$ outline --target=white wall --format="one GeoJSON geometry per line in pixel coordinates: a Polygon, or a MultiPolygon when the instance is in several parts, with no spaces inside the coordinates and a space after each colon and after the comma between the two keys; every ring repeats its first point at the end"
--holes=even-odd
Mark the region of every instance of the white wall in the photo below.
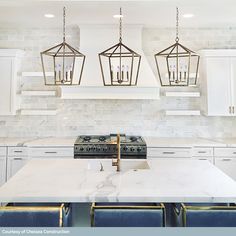
{"type": "MultiPolygon", "coordinates": [[[[51,98],[24,98],[22,101],[22,108],[56,108],[59,110],[57,116],[5,116],[0,116],[0,136],[75,136],[79,134],[121,132],[132,134],[136,134],[158,136],[180,136],[227,137],[236,135],[236,118],[205,117],[203,116],[197,117],[166,117],[163,112],[163,109],[192,108],[198,108],[200,105],[200,100],[191,98],[180,99],[162,97],[159,101],[122,100],[124,101],[112,100],[84,100],[64,101],[57,98],[51,98]]],[[[20,48],[25,50],[26,52],[22,65],[22,71],[41,71],[41,66],[39,58],[39,52],[55,44],[61,42],[61,29],[0,29],[0,48],[20,48]]],[[[181,42],[190,48],[196,50],[204,48],[236,48],[236,29],[188,29],[180,31],[180,38],[181,42]]],[[[156,70],[153,57],[154,53],[173,42],[175,34],[173,29],[144,29],[143,34],[143,47],[153,71],[156,75],[156,70]]],[[[26,78],[19,80],[19,89],[49,89],[43,85],[43,80],[35,78],[26,78]]],[[[68,41],[75,46],[79,44],[79,28],[73,27],[67,30],[70,37],[68,41]]],[[[106,45],[109,46],[110,42],[106,45]]]]}

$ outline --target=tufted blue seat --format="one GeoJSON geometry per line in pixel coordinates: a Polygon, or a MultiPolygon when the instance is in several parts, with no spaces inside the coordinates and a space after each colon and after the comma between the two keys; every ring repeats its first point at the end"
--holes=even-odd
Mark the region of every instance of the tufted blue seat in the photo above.
{"type": "Polygon", "coordinates": [[[91,208],[91,217],[92,215],[91,222],[92,226],[97,227],[161,227],[165,226],[165,208],[163,204],[149,203],[94,203],[91,208]]]}
{"type": "Polygon", "coordinates": [[[52,203],[11,203],[3,207],[0,207],[0,227],[67,227],[71,226],[71,209],[70,204],[52,203]]]}
{"type": "Polygon", "coordinates": [[[172,226],[193,227],[236,227],[236,206],[222,203],[218,204],[212,203],[184,203],[180,204],[174,204],[173,209],[175,217],[175,224],[172,226]]]}

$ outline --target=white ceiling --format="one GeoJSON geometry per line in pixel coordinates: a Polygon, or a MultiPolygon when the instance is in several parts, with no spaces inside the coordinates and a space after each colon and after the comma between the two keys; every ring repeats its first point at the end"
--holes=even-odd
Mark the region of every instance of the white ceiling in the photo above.
{"type": "Polygon", "coordinates": [[[119,13],[119,7],[123,6],[124,22],[126,24],[142,24],[151,27],[175,27],[175,7],[179,5],[180,11],[180,15],[188,13],[193,13],[195,17],[188,19],[180,17],[180,27],[236,27],[236,16],[235,12],[236,8],[236,0],[163,0],[149,1],[145,0],[141,1],[93,1],[69,0],[65,1],[31,0],[0,0],[0,27],[60,27],[62,22],[62,8],[65,4],[67,8],[67,25],[84,24],[113,24],[117,23],[117,19],[113,19],[112,15],[119,13]],[[45,12],[55,14],[55,18],[49,19],[44,17],[45,12]]]}

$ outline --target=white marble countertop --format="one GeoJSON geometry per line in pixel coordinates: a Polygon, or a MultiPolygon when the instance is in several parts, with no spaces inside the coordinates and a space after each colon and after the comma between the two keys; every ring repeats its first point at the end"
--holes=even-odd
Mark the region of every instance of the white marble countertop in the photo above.
{"type": "Polygon", "coordinates": [[[14,137],[10,138],[4,137],[0,137],[0,146],[26,146],[26,142],[30,141],[34,138],[20,138],[14,137]]]}
{"type": "Polygon", "coordinates": [[[74,143],[75,143],[77,137],[50,137],[46,138],[37,138],[25,143],[26,146],[31,147],[59,147],[74,147],[74,143]]]}
{"type": "Polygon", "coordinates": [[[79,160],[72,159],[64,160],[59,159],[49,160],[41,160],[39,159],[31,161],[6,183],[0,189],[0,202],[39,202],[91,202],[95,201],[100,202],[236,202],[236,182],[210,163],[193,160],[178,160],[152,159],[147,161],[150,169],[130,169],[125,171],[124,168],[128,169],[128,165],[134,165],[134,162],[123,161],[123,170],[117,173],[115,167],[111,167],[111,161],[107,160],[101,160],[105,171],[99,172],[100,165],[99,161],[79,160]]]}
{"type": "MultiPolygon", "coordinates": [[[[151,137],[145,137],[144,138],[147,144],[147,147],[190,147],[188,148],[195,147],[223,147],[232,146],[230,147],[236,146],[236,138],[215,139],[195,138],[173,138],[151,137]]],[[[77,137],[44,137],[40,138],[39,136],[34,138],[0,138],[0,146],[17,146],[40,147],[73,147],[75,141],[77,137]]]]}
{"type": "Polygon", "coordinates": [[[219,139],[216,139],[217,143],[218,142],[224,143],[227,147],[236,147],[236,138],[223,138],[219,139]]]}
{"type": "Polygon", "coordinates": [[[188,148],[195,147],[225,147],[227,146],[224,142],[219,140],[219,141],[211,139],[197,138],[172,138],[166,137],[168,138],[156,137],[144,137],[145,140],[147,144],[147,147],[184,147],[188,148]]]}

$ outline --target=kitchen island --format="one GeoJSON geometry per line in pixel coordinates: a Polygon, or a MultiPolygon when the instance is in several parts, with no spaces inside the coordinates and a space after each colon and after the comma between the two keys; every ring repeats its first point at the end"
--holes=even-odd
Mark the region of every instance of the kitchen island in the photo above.
{"type": "Polygon", "coordinates": [[[116,172],[116,168],[111,166],[111,160],[92,160],[70,159],[66,160],[56,159],[33,159],[5,184],[0,189],[0,202],[236,202],[236,182],[210,163],[196,160],[177,160],[153,159],[138,161],[121,160],[121,172],[116,172]]]}

